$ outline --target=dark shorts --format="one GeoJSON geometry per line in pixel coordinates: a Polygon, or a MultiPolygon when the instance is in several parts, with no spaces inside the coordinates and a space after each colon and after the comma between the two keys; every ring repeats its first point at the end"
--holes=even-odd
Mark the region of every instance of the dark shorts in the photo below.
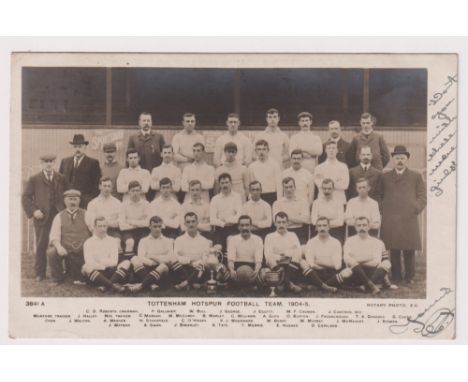
{"type": "Polygon", "coordinates": [[[301,245],[303,245],[307,244],[309,237],[309,225],[304,225],[301,227],[295,228],[291,228],[287,229],[291,232],[292,232],[296,233],[301,245]]]}

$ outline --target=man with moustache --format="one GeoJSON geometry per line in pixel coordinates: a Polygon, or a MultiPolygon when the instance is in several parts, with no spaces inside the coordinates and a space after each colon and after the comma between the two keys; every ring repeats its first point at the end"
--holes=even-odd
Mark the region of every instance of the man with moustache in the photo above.
{"type": "Polygon", "coordinates": [[[135,149],[129,149],[126,154],[128,164],[128,168],[123,168],[120,172],[117,179],[117,191],[124,196],[122,196],[122,200],[124,201],[128,200],[128,187],[131,182],[136,181],[141,185],[142,194],[146,196],[147,200],[151,197],[148,192],[149,190],[151,179],[151,175],[149,171],[145,169],[140,166],[140,157],[138,151],[135,149]]]}
{"type": "Polygon", "coordinates": [[[372,157],[373,157],[371,149],[369,146],[362,146],[360,149],[360,155],[359,153],[360,163],[356,166],[349,170],[349,176],[350,180],[348,189],[347,190],[347,198],[350,199],[357,196],[356,185],[356,181],[359,179],[364,178],[368,180],[369,188],[369,195],[372,199],[376,200],[379,187],[380,180],[382,172],[371,165],[372,157]]]}
{"type": "Polygon", "coordinates": [[[342,131],[341,126],[339,121],[333,120],[328,123],[328,127],[330,138],[324,143],[322,155],[319,158],[319,163],[324,162],[327,158],[325,147],[326,147],[327,143],[332,141],[336,143],[337,147],[337,154],[336,156],[337,160],[346,164],[347,162],[347,158],[346,156],[350,143],[342,139],[341,135],[342,131]]]}
{"type": "Polygon", "coordinates": [[[177,197],[180,202],[180,195],[181,172],[180,168],[173,163],[173,149],[171,145],[164,145],[162,152],[162,162],[160,166],[154,168],[151,173],[151,188],[156,191],[156,197],[159,196],[160,186],[160,181],[164,178],[169,178],[172,183],[172,188],[173,192],[177,197]]]}
{"type": "Polygon", "coordinates": [[[255,282],[259,271],[260,271],[263,259],[263,241],[259,236],[252,234],[251,230],[252,220],[248,215],[240,215],[238,223],[239,234],[232,236],[228,244],[227,256],[228,260],[228,268],[230,273],[230,277],[233,282],[239,285],[250,285],[255,287],[255,282]]]}
{"type": "Polygon", "coordinates": [[[28,179],[22,197],[22,203],[24,210],[28,217],[33,219],[36,243],[35,273],[36,277],[36,281],[41,281],[46,277],[47,257],[46,252],[49,240],[49,234],[53,220],[57,213],[64,208],[63,197],[63,192],[66,187],[64,177],[59,173],[54,171],[54,167],[56,158],[56,154],[45,154],[40,157],[42,170],[28,179]]]}
{"type": "Polygon", "coordinates": [[[83,276],[81,272],[84,263],[83,250],[84,242],[91,236],[85,220],[85,210],[79,207],[80,203],[81,191],[71,189],[64,192],[64,201],[66,208],[57,214],[53,221],[50,233],[50,243],[47,252],[49,262],[51,270],[52,280],[56,285],[63,283],[65,278],[65,270],[74,283],[78,285],[84,284],[83,276]],[[64,269],[64,262],[66,266],[64,269]]]}
{"type": "Polygon", "coordinates": [[[185,231],[184,217],[190,212],[195,213],[198,219],[198,229],[203,236],[210,240],[211,240],[211,234],[212,228],[210,224],[210,203],[202,199],[202,183],[198,180],[192,180],[189,184],[189,190],[188,197],[182,205],[180,214],[181,220],[180,226],[182,231],[185,231]]]}
{"type": "Polygon", "coordinates": [[[198,143],[204,146],[205,144],[204,137],[195,130],[196,126],[196,116],[192,113],[185,113],[182,118],[183,129],[179,132],[175,134],[172,140],[172,144],[174,153],[174,160],[181,170],[182,171],[190,164],[194,162],[195,160],[193,149],[194,145],[198,143]]]}
{"type": "Polygon", "coordinates": [[[327,292],[333,293],[337,292],[337,287],[342,286],[347,278],[351,277],[351,271],[347,269],[340,271],[342,267],[342,248],[340,242],[329,234],[329,219],[324,216],[318,218],[315,227],[316,227],[317,235],[309,240],[305,248],[305,259],[301,259],[300,264],[305,278],[313,285],[327,292]]]}
{"type": "Polygon", "coordinates": [[[227,115],[226,125],[228,130],[216,139],[213,160],[214,166],[219,166],[225,162],[225,148],[227,143],[234,143],[237,148],[237,160],[241,165],[248,166],[252,160],[252,145],[249,139],[243,134],[239,132],[240,118],[237,113],[231,113],[227,115]]]}
{"type": "Polygon", "coordinates": [[[261,198],[262,188],[260,181],[252,181],[249,185],[250,197],[248,201],[244,203],[242,210],[242,214],[251,217],[251,229],[254,234],[264,239],[267,234],[271,232],[272,226],[272,208],[268,203],[261,198]]]}
{"type": "Polygon", "coordinates": [[[139,155],[141,168],[151,172],[153,169],[161,164],[161,155],[162,149],[165,143],[163,136],[152,129],[152,117],[150,113],[146,112],[142,112],[139,116],[138,123],[140,131],[137,133],[130,136],[128,142],[127,151],[133,149],[137,151],[139,155]]]}
{"type": "Polygon", "coordinates": [[[86,209],[89,202],[91,200],[99,194],[99,181],[101,177],[101,169],[97,160],[89,157],[85,154],[86,148],[89,143],[82,134],[75,134],[72,141],[70,143],[73,147],[75,151],[73,156],[62,159],[60,166],[59,171],[64,177],[67,184],[68,188],[80,191],[81,195],[80,207],[86,209]]]}
{"type": "Polygon", "coordinates": [[[407,165],[410,154],[404,145],[397,145],[391,153],[394,165],[394,170],[383,174],[379,192],[379,199],[381,204],[382,218],[382,228],[381,237],[391,254],[392,274],[394,282],[398,283],[402,281],[401,252],[403,255],[405,271],[404,281],[412,285],[415,274],[415,251],[422,249],[418,219],[418,215],[424,210],[427,201],[426,186],[420,173],[409,169],[407,165]]]}
{"type": "Polygon", "coordinates": [[[116,181],[120,171],[125,167],[116,161],[116,152],[117,148],[114,142],[103,144],[103,149],[105,160],[102,164],[101,168],[102,172],[102,177],[110,179],[112,183],[112,195],[116,198],[121,199],[121,195],[117,192],[117,188],[116,181]]]}
{"type": "Polygon", "coordinates": [[[362,146],[367,146],[371,147],[372,157],[371,165],[380,171],[390,162],[390,154],[386,143],[382,135],[375,133],[374,129],[376,122],[376,118],[369,113],[362,113],[360,121],[361,127],[361,131],[352,141],[346,154],[349,167],[354,167],[359,163],[360,157],[360,150],[362,146]]]}
{"type": "Polygon", "coordinates": [[[164,236],[169,238],[174,239],[179,235],[180,217],[180,213],[181,207],[177,200],[173,194],[172,183],[169,178],[164,178],[160,180],[160,195],[149,204],[149,216],[159,216],[163,221],[163,225],[162,232],[164,236]]]}
{"type": "MultiPolygon", "coordinates": [[[[290,177],[294,179],[296,187],[296,196],[300,199],[305,199],[308,203],[310,207],[314,199],[315,187],[313,173],[311,173],[303,167],[304,160],[303,159],[303,151],[296,149],[291,152],[291,167],[284,170],[281,175],[282,180],[286,178],[286,177],[290,177]]],[[[278,199],[282,196],[284,196],[283,187],[278,187],[278,199]]]]}

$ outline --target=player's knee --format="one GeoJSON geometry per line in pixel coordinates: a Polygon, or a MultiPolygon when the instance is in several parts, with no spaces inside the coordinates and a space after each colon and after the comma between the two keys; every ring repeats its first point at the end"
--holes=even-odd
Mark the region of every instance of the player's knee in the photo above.
{"type": "Polygon", "coordinates": [[[169,270],[169,268],[166,264],[162,263],[158,265],[156,269],[161,275],[165,275],[168,274],[169,270]]]}
{"type": "Polygon", "coordinates": [[[123,269],[127,271],[130,269],[131,265],[131,264],[130,260],[126,260],[122,261],[119,265],[118,263],[118,268],[121,269],[123,269]]]}
{"type": "MultiPolygon", "coordinates": [[[[143,263],[140,258],[137,257],[139,256],[133,256],[130,260],[131,265],[134,267],[142,267],[143,265],[143,263]]],[[[127,260],[126,260],[124,261],[129,261],[127,260]]]]}
{"type": "Polygon", "coordinates": [[[92,273],[94,269],[90,266],[88,264],[84,264],[82,267],[81,272],[85,277],[89,277],[91,273],[92,273]]]}
{"type": "Polygon", "coordinates": [[[346,279],[351,277],[353,273],[351,269],[350,268],[346,268],[344,269],[339,273],[343,279],[346,279]]]}
{"type": "Polygon", "coordinates": [[[129,238],[125,240],[125,243],[126,251],[129,251],[133,250],[135,241],[134,240],[133,238],[129,238]]]}
{"type": "Polygon", "coordinates": [[[379,267],[383,269],[388,272],[389,272],[391,268],[391,264],[389,260],[386,260],[382,261],[379,265],[379,267]]]}
{"type": "Polygon", "coordinates": [[[303,272],[309,268],[310,268],[310,267],[306,260],[302,259],[301,259],[299,263],[300,267],[303,272]]]}

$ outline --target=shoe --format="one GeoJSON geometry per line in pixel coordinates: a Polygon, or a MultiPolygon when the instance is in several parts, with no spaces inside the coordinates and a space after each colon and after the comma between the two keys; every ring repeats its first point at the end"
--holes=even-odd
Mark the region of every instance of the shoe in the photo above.
{"type": "Polygon", "coordinates": [[[106,287],[102,286],[98,286],[97,289],[99,291],[102,293],[105,293],[106,291],[106,287]]]}
{"type": "Polygon", "coordinates": [[[173,287],[177,290],[182,290],[188,287],[189,285],[188,281],[185,280],[178,284],[173,287]]]}
{"type": "Polygon", "coordinates": [[[195,289],[201,289],[201,284],[199,283],[192,283],[192,288],[195,289]]]}
{"type": "Polygon", "coordinates": [[[372,282],[369,282],[368,284],[368,288],[370,292],[372,295],[376,295],[376,294],[380,293],[380,289],[372,282]]]}
{"type": "Polygon", "coordinates": [[[299,293],[303,290],[302,289],[300,286],[296,285],[291,282],[290,282],[288,286],[288,289],[294,293],[299,293]]]}
{"type": "Polygon", "coordinates": [[[335,293],[339,290],[335,287],[332,287],[324,283],[322,286],[322,290],[332,293],[335,293]]]}
{"type": "Polygon", "coordinates": [[[36,282],[40,282],[44,280],[46,278],[43,276],[36,276],[35,280],[36,282]]]}
{"type": "Polygon", "coordinates": [[[405,280],[405,284],[409,286],[414,284],[414,280],[412,279],[407,279],[409,280],[405,280]]]}
{"type": "Polygon", "coordinates": [[[126,290],[127,289],[123,286],[119,284],[115,283],[113,284],[113,288],[116,292],[121,293],[125,292],[126,290]]]}
{"type": "Polygon", "coordinates": [[[86,285],[86,282],[79,280],[74,280],[73,283],[74,285],[81,286],[86,285]]]}
{"type": "Polygon", "coordinates": [[[150,289],[150,290],[154,292],[155,291],[161,288],[160,287],[160,286],[156,284],[151,284],[150,289]]]}

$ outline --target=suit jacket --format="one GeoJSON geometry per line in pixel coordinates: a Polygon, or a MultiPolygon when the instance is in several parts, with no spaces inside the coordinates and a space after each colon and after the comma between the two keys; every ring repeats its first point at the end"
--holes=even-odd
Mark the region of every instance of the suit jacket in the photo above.
{"type": "Polygon", "coordinates": [[[154,167],[156,167],[160,165],[162,161],[161,153],[163,147],[165,143],[164,138],[161,134],[151,131],[149,135],[145,137],[140,130],[140,132],[129,137],[128,145],[127,149],[133,148],[137,150],[139,154],[140,158],[140,167],[147,170],[151,173],[154,167]]]}
{"type": "Polygon", "coordinates": [[[66,188],[65,178],[59,173],[54,171],[52,183],[53,189],[53,198],[50,194],[50,185],[43,172],[42,171],[28,178],[22,197],[22,204],[25,212],[29,219],[33,216],[34,211],[39,210],[45,215],[44,218],[39,220],[35,219],[35,224],[44,224],[49,218],[57,212],[65,208],[63,201],[63,193],[66,188]]]}
{"type": "Polygon", "coordinates": [[[59,170],[60,173],[64,175],[66,181],[69,189],[78,189],[82,194],[80,206],[85,209],[89,201],[91,200],[99,194],[99,181],[101,177],[101,173],[100,166],[98,161],[85,155],[76,170],[74,167],[74,156],[62,159],[59,170]]]}
{"type": "Polygon", "coordinates": [[[406,169],[402,175],[398,175],[395,170],[390,171],[382,174],[379,192],[380,196],[382,216],[382,226],[381,237],[385,244],[387,249],[404,250],[417,250],[421,249],[421,241],[418,220],[418,215],[422,212],[426,205],[426,186],[421,175],[418,172],[406,169]]]}
{"type": "MultiPolygon", "coordinates": [[[[337,143],[338,152],[337,154],[337,158],[340,162],[347,163],[346,160],[346,155],[350,144],[346,141],[341,138],[340,138],[337,143]]],[[[325,144],[332,140],[330,139],[329,139],[324,143],[323,147],[323,151],[320,157],[319,158],[319,163],[323,163],[326,159],[325,144]]]]}
{"type": "Polygon", "coordinates": [[[361,131],[352,141],[347,152],[347,163],[350,168],[359,164],[360,160],[359,156],[361,147],[365,146],[369,146],[373,155],[371,166],[381,170],[387,165],[390,160],[390,154],[386,143],[382,135],[373,132],[366,137],[361,131]]]}
{"type": "Polygon", "coordinates": [[[364,178],[368,180],[370,187],[369,196],[374,200],[378,201],[381,176],[382,172],[374,167],[370,166],[368,170],[365,172],[360,164],[358,166],[354,167],[349,170],[350,177],[350,181],[349,186],[347,192],[347,196],[348,200],[352,198],[357,196],[356,185],[356,181],[360,178],[364,178]]]}

